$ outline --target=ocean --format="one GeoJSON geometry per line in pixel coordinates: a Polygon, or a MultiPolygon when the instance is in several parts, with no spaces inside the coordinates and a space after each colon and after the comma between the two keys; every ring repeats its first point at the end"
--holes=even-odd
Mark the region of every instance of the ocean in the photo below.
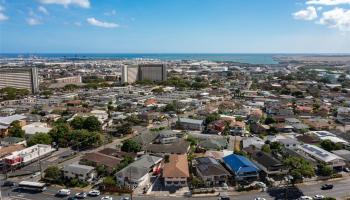
{"type": "Polygon", "coordinates": [[[91,59],[149,59],[169,61],[170,60],[178,61],[183,60],[196,60],[219,61],[227,61],[243,63],[256,64],[279,64],[274,58],[275,54],[187,54],[183,53],[171,54],[157,54],[153,53],[147,54],[141,54],[119,53],[114,54],[110,53],[106,54],[94,53],[80,53],[76,54],[70,53],[40,53],[38,54],[0,54],[0,58],[27,58],[32,57],[54,59],[91,59]]]}

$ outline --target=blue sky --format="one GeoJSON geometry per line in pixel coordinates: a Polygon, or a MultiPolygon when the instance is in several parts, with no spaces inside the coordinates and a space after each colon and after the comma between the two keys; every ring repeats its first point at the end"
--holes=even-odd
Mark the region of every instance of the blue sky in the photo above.
{"type": "Polygon", "coordinates": [[[350,0],[0,0],[0,53],[6,53],[350,53],[350,0]]]}

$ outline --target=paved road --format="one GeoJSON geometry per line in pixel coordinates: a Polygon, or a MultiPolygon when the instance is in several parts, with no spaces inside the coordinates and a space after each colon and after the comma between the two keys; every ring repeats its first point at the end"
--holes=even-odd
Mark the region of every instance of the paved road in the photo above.
{"type": "MultiPolygon", "coordinates": [[[[313,196],[317,194],[321,194],[330,197],[334,197],[339,200],[346,199],[346,197],[350,197],[350,179],[342,179],[344,180],[333,181],[327,182],[334,184],[334,188],[331,190],[320,190],[321,185],[326,182],[321,182],[310,184],[306,183],[298,186],[298,188],[288,190],[288,199],[295,199],[303,195],[313,196]]],[[[42,193],[33,194],[29,193],[22,193],[14,191],[10,188],[2,188],[2,194],[4,200],[62,200],[68,198],[59,198],[54,196],[59,189],[51,187],[48,190],[42,193]]],[[[253,200],[257,197],[262,197],[268,200],[285,199],[285,189],[278,188],[276,189],[271,189],[266,192],[261,192],[255,191],[251,192],[235,193],[235,195],[227,195],[231,197],[231,200],[253,200]]],[[[202,200],[215,200],[219,197],[199,197],[191,198],[166,196],[160,196],[156,197],[150,196],[146,196],[142,197],[134,197],[133,200],[160,200],[164,199],[169,200],[187,199],[202,200]]],[[[119,200],[121,196],[113,195],[113,200],[119,200]]],[[[100,197],[96,198],[88,197],[87,200],[96,200],[102,198],[100,197]]],[[[75,190],[71,193],[73,194],[80,191],[75,190]]]]}

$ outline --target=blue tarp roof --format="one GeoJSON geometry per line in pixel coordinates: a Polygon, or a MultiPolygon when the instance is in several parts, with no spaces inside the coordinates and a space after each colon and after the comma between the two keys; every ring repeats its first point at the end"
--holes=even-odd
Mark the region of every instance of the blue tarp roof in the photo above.
{"type": "Polygon", "coordinates": [[[259,171],[259,168],[253,163],[250,160],[243,156],[234,154],[232,154],[223,158],[223,160],[227,166],[228,165],[236,174],[240,173],[249,172],[255,172],[259,171]]]}

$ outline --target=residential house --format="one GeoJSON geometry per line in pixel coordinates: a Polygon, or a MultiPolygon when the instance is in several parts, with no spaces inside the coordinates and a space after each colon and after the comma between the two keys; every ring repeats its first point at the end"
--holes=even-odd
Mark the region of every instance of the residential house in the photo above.
{"type": "Polygon", "coordinates": [[[209,131],[215,131],[220,134],[224,132],[226,126],[226,122],[223,120],[218,120],[214,121],[208,124],[208,127],[207,127],[209,131]]]}
{"type": "Polygon", "coordinates": [[[334,169],[341,170],[346,164],[343,158],[340,157],[321,148],[314,145],[306,144],[302,145],[300,145],[298,149],[312,158],[317,160],[319,162],[324,163],[334,168],[334,169]]]}
{"type": "Polygon", "coordinates": [[[243,156],[235,154],[231,154],[223,158],[223,161],[227,168],[231,170],[234,173],[236,180],[240,181],[245,180],[254,180],[258,179],[259,175],[259,168],[247,158],[243,156]]]}
{"type": "Polygon", "coordinates": [[[63,167],[63,169],[61,170],[65,179],[73,179],[75,178],[83,182],[90,182],[96,177],[96,173],[95,172],[94,167],[89,166],[85,165],[75,164],[71,164],[63,167]]]}
{"type": "Polygon", "coordinates": [[[343,150],[338,150],[332,151],[332,153],[344,159],[348,167],[350,167],[350,152],[349,150],[341,149],[343,150]]]}
{"type": "Polygon", "coordinates": [[[176,132],[171,130],[165,130],[160,132],[157,139],[156,139],[158,143],[167,144],[179,142],[182,139],[180,138],[184,135],[180,132],[176,132]]]}
{"type": "Polygon", "coordinates": [[[177,122],[180,127],[185,130],[195,130],[202,131],[204,127],[203,124],[203,120],[198,120],[187,118],[180,118],[177,122]]]}
{"type": "Polygon", "coordinates": [[[149,184],[151,175],[154,173],[159,173],[161,165],[162,157],[160,157],[149,155],[144,155],[139,159],[135,161],[115,174],[117,181],[118,185],[125,185],[130,187],[133,188],[141,187],[146,185],[149,184]]]}
{"type": "Polygon", "coordinates": [[[38,122],[34,122],[34,123],[29,124],[22,127],[22,130],[24,130],[26,135],[28,136],[32,136],[36,134],[37,133],[47,133],[53,128],[48,127],[47,123],[38,122]]]}
{"type": "Polygon", "coordinates": [[[269,176],[278,175],[282,175],[287,173],[288,171],[281,161],[280,161],[275,158],[270,154],[261,151],[253,150],[255,149],[250,149],[250,152],[248,149],[248,153],[251,157],[251,158],[257,166],[269,176]]]}
{"type": "Polygon", "coordinates": [[[24,138],[14,137],[4,137],[6,138],[1,138],[0,141],[0,146],[5,147],[5,146],[18,145],[26,146],[27,144],[25,139],[24,138]]]}
{"type": "Polygon", "coordinates": [[[245,127],[245,123],[242,121],[237,121],[235,122],[234,122],[232,126],[230,128],[230,134],[233,135],[244,135],[246,131],[245,127]]]}
{"type": "Polygon", "coordinates": [[[345,125],[350,125],[350,108],[348,107],[339,107],[337,110],[337,118],[336,116],[337,121],[345,125]]]}
{"type": "Polygon", "coordinates": [[[23,115],[19,115],[15,114],[16,115],[13,115],[5,117],[0,117],[0,137],[2,137],[7,136],[8,132],[8,128],[10,127],[11,123],[15,121],[19,121],[21,127],[22,126],[26,125],[26,119],[27,117],[23,115]]]}
{"type": "Polygon", "coordinates": [[[197,176],[204,181],[207,186],[212,186],[221,185],[222,183],[226,183],[229,178],[231,175],[217,160],[212,157],[197,157],[199,158],[195,158],[193,162],[195,167],[197,176]]]}
{"type": "Polygon", "coordinates": [[[144,150],[150,153],[158,154],[162,155],[177,154],[185,154],[189,151],[190,147],[190,143],[182,139],[175,143],[167,144],[150,144],[145,147],[144,150]]]}
{"type": "Polygon", "coordinates": [[[164,178],[164,185],[167,187],[183,187],[187,186],[187,180],[189,177],[189,170],[188,165],[187,154],[177,155],[173,154],[169,156],[169,161],[164,164],[162,177],[164,178]]]}
{"type": "Polygon", "coordinates": [[[312,118],[308,119],[305,119],[304,122],[306,124],[312,129],[317,130],[329,130],[330,128],[330,122],[329,124],[328,120],[321,118],[312,118]]]}
{"type": "Polygon", "coordinates": [[[84,164],[91,165],[95,167],[100,166],[105,166],[108,172],[113,172],[116,168],[117,170],[118,166],[122,160],[122,159],[107,155],[97,152],[94,152],[90,153],[86,153],[81,159],[81,163],[84,164]]]}

